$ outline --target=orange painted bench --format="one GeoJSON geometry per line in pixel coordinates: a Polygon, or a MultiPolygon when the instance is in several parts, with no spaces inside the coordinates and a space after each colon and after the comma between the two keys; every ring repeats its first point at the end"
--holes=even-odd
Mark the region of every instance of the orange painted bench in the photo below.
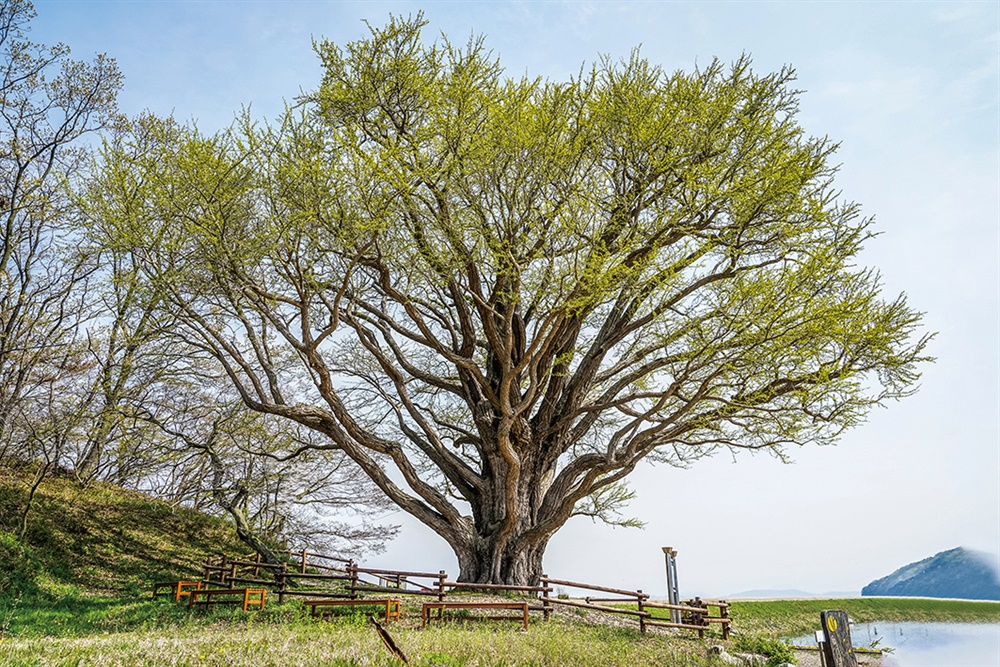
{"type": "Polygon", "coordinates": [[[386,623],[393,619],[399,620],[401,613],[401,600],[397,599],[350,599],[324,598],[322,599],[312,599],[303,601],[303,605],[311,608],[310,616],[314,617],[319,616],[325,616],[321,613],[317,613],[317,607],[348,606],[384,606],[385,610],[384,617],[386,623]]]}
{"type": "Polygon", "coordinates": [[[173,581],[169,582],[160,582],[154,584],[152,593],[154,598],[160,595],[173,595],[176,603],[182,597],[188,596],[191,592],[185,589],[193,588],[198,591],[201,587],[202,581],[173,581]],[[161,593],[161,589],[169,589],[169,593],[161,593]]]}

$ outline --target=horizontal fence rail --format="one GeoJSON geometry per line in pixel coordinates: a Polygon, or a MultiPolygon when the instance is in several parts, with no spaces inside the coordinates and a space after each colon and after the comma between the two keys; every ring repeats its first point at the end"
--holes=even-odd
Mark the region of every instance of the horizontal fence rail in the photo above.
{"type": "Polygon", "coordinates": [[[260,554],[230,558],[224,555],[206,557],[202,583],[223,588],[234,589],[248,584],[266,588],[278,595],[279,604],[288,596],[321,599],[363,600],[374,594],[436,598],[438,603],[444,603],[450,595],[480,592],[486,595],[506,594],[526,599],[527,607],[533,613],[541,612],[546,621],[559,606],[581,609],[633,618],[638,621],[640,632],[645,633],[648,627],[695,631],[702,637],[714,625],[720,626],[723,639],[728,639],[731,626],[728,602],[695,599],[673,604],[649,601],[650,595],[640,590],[630,590],[542,576],[538,585],[530,586],[451,581],[445,571],[427,572],[361,567],[354,560],[302,550],[288,550],[289,560],[276,564],[262,562],[260,554]],[[579,590],[584,594],[573,598],[552,596],[556,586],[579,590]],[[655,615],[655,610],[666,610],[679,615],[672,618],[655,615]]]}

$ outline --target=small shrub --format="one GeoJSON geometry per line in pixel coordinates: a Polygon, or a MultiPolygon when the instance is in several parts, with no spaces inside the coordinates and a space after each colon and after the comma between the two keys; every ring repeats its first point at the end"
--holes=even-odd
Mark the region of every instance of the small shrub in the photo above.
{"type": "Polygon", "coordinates": [[[467,664],[465,659],[439,653],[428,653],[421,656],[417,665],[420,667],[462,667],[467,664]]]}
{"type": "Polygon", "coordinates": [[[762,655],[767,657],[766,667],[776,667],[782,663],[796,664],[796,659],[790,647],[786,644],[776,639],[754,635],[741,635],[733,643],[733,649],[737,651],[762,655]]]}

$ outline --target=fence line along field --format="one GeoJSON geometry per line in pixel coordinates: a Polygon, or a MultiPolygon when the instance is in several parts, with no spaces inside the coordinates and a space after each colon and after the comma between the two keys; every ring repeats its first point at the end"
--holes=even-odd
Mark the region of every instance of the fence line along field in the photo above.
{"type": "Polygon", "coordinates": [[[226,590],[232,591],[228,602],[242,603],[245,612],[251,595],[263,610],[265,591],[270,591],[281,606],[290,598],[301,598],[303,606],[311,609],[311,616],[329,616],[338,606],[350,610],[363,605],[384,608],[384,621],[402,618],[402,599],[431,600],[408,603],[415,609],[419,603],[422,625],[432,618],[442,619],[446,611],[459,611],[463,618],[483,618],[491,620],[520,619],[527,630],[531,611],[547,621],[559,606],[599,613],[595,618],[616,618],[611,624],[620,626],[622,618],[635,620],[641,635],[651,628],[695,631],[701,639],[715,626],[724,641],[730,637],[729,603],[695,598],[678,605],[651,601],[649,595],[641,590],[627,590],[542,576],[539,586],[488,584],[451,581],[445,571],[427,572],[366,568],[349,559],[301,550],[288,552],[289,559],[278,564],[262,562],[260,554],[241,557],[209,556],[204,563],[202,580],[196,582],[188,581],[158,582],[153,585],[154,597],[160,590],[171,589],[177,602],[184,596],[189,606],[212,604],[213,597],[223,597],[226,590]],[[494,613],[500,610],[520,611],[518,616],[468,616],[473,610],[494,613]],[[556,586],[584,593],[571,598],[565,593],[552,596],[556,586]],[[599,597],[592,593],[610,595],[615,597],[599,597]]]}

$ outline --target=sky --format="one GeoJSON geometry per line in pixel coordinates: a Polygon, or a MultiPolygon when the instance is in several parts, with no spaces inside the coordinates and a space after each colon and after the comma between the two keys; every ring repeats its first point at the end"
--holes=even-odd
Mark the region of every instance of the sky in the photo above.
{"type": "MultiPolygon", "coordinates": [[[[273,118],[300,93],[317,88],[322,72],[311,43],[322,38],[341,44],[367,36],[364,20],[379,26],[391,15],[426,14],[428,38],[444,33],[456,42],[480,33],[510,73],[564,80],[601,55],[624,59],[638,45],[645,57],[671,71],[750,55],[758,72],[794,66],[801,95],[800,123],[809,134],[840,141],[838,186],[845,199],[860,202],[882,233],[865,248],[859,263],[879,268],[887,298],[906,292],[910,305],[925,313],[925,331],[936,332],[918,394],[880,409],[833,447],[806,447],[790,452],[795,462],[788,465],[764,454],[718,455],[683,470],[645,465],[630,478],[637,496],[626,512],[647,522],[644,529],[613,528],[575,517],[551,540],[544,567],[552,577],[665,594],[663,546],[676,548],[680,594],[718,597],[755,589],[797,589],[813,593],[852,592],[910,562],[959,546],[1000,555],[1000,2],[400,2],[101,0],[36,0],[31,39],[45,43],[65,42],[79,59],[101,52],[116,58],[125,78],[120,109],[131,116],[145,110],[196,122],[205,132],[222,129],[244,105],[257,117],[273,118]]],[[[400,511],[385,518],[403,526],[402,534],[369,563],[386,567],[457,573],[456,561],[444,541],[400,511]]]]}

